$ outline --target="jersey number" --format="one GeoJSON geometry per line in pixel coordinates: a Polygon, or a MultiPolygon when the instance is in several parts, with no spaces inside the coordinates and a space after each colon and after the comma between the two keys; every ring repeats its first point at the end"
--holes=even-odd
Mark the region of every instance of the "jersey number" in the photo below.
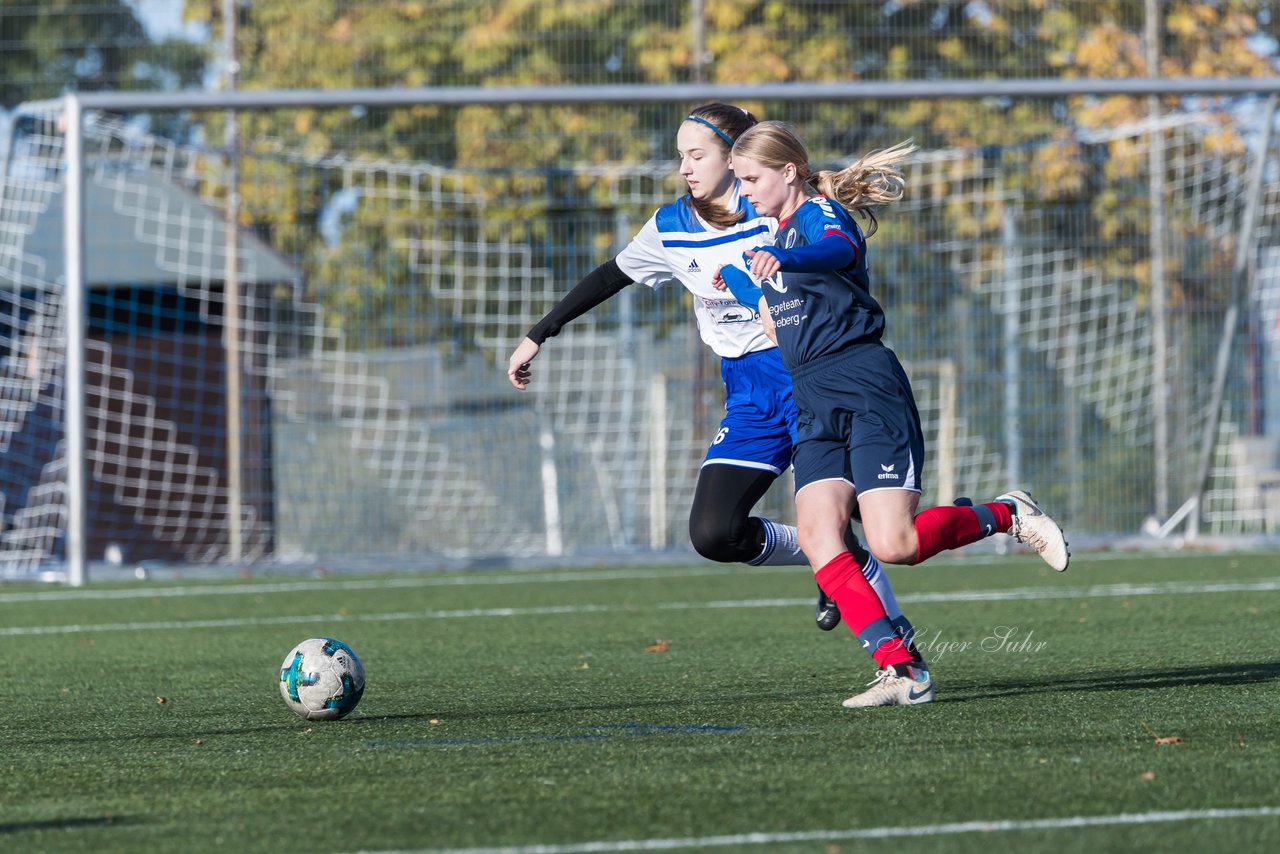
{"type": "Polygon", "coordinates": [[[718,432],[712,442],[712,446],[722,443],[727,436],[729,429],[728,427],[722,427],[718,432]]]}

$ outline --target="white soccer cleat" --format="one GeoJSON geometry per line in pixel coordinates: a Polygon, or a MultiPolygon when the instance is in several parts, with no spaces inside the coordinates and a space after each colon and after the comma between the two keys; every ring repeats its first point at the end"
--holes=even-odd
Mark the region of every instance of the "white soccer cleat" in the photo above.
{"type": "Polygon", "coordinates": [[[934,699],[934,684],[928,671],[916,666],[901,664],[888,666],[878,672],[866,691],[844,700],[842,705],[847,708],[861,708],[892,705],[910,705],[928,703],[934,699]]]}
{"type": "Polygon", "coordinates": [[[1011,528],[1006,532],[1019,542],[1029,546],[1035,551],[1054,569],[1060,572],[1067,569],[1070,557],[1064,534],[1058,525],[1040,509],[1027,492],[1014,490],[998,496],[996,500],[1009,502],[1016,505],[1011,528]]]}

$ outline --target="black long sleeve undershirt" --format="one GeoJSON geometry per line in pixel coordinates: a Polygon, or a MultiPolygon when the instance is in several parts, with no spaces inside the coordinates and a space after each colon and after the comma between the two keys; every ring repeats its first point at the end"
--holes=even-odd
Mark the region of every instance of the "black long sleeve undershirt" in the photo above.
{"type": "Polygon", "coordinates": [[[588,274],[545,315],[526,336],[541,346],[546,339],[558,334],[565,325],[619,292],[633,280],[619,269],[615,259],[610,259],[588,274]]]}

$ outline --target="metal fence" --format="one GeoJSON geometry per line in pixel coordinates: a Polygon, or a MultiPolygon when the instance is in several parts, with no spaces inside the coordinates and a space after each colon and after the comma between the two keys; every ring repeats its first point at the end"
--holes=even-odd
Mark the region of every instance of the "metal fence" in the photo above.
{"type": "MultiPolygon", "coordinates": [[[[1271,142],[1275,79],[475,89],[74,96],[20,108],[0,149],[0,446],[4,450],[0,575],[84,579],[90,560],[398,566],[585,556],[616,559],[687,547],[686,518],[697,468],[723,406],[716,363],[696,342],[687,293],[632,286],[546,344],[538,382],[523,395],[505,384],[505,358],[536,319],[582,275],[617,251],[659,206],[683,192],[672,174],[673,131],[689,106],[707,100],[734,101],[799,128],[824,166],[912,136],[925,143],[907,171],[908,198],[883,212],[870,252],[874,290],[889,314],[888,339],[910,370],[930,438],[926,504],[1029,486],[1081,544],[1140,534],[1280,534],[1280,180],[1271,142]],[[933,146],[925,117],[939,104],[966,103],[1044,127],[1009,145],[933,146]],[[212,132],[223,109],[239,110],[237,145],[223,149],[162,138],[147,123],[179,112],[212,132]],[[1093,98],[1179,94],[1181,100],[1152,119],[1133,109],[1112,124],[1082,123],[1077,112],[1093,98]],[[418,118],[420,157],[405,160],[379,131],[397,113],[418,118]],[[325,152],[245,128],[324,126],[325,152]]],[[[765,499],[776,516],[791,513],[785,481],[765,499]]]]}

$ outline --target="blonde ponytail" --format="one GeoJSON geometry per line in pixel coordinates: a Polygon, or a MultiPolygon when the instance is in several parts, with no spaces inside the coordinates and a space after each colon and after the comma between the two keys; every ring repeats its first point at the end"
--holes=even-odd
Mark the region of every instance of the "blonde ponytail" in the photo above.
{"type": "Polygon", "coordinates": [[[870,237],[878,229],[878,222],[872,209],[902,199],[905,189],[905,177],[897,166],[918,149],[911,140],[906,140],[891,147],[871,152],[848,166],[836,171],[819,171],[812,178],[813,186],[822,194],[837,202],[852,214],[860,214],[870,222],[866,236],[870,237]]]}

